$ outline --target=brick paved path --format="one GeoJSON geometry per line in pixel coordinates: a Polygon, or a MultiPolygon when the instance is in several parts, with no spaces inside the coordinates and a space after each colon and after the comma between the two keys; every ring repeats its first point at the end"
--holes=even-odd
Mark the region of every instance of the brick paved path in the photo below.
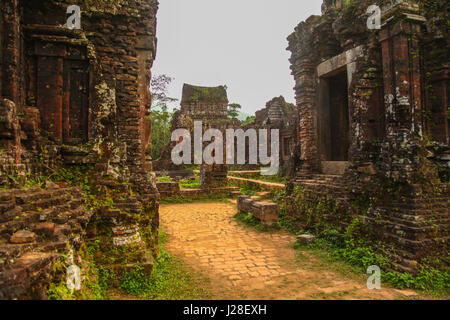
{"type": "Polygon", "coordinates": [[[296,251],[291,247],[296,237],[283,231],[272,233],[262,232],[243,226],[233,218],[236,212],[236,204],[231,203],[199,203],[168,205],[162,205],[160,210],[162,230],[170,236],[166,246],[169,252],[180,258],[187,264],[204,273],[219,287],[226,288],[226,292],[221,292],[219,299],[289,299],[322,298],[331,299],[335,298],[384,299],[405,298],[410,295],[415,296],[413,292],[384,289],[377,291],[368,290],[364,281],[346,276],[319,266],[321,262],[306,252],[303,252],[304,261],[303,265],[296,261],[296,251]]]}

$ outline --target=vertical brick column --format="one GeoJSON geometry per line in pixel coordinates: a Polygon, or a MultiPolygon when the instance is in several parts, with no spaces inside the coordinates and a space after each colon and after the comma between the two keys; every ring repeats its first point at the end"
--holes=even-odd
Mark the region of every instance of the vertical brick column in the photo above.
{"type": "Polygon", "coordinates": [[[3,47],[4,51],[2,65],[3,63],[2,74],[2,79],[3,83],[2,90],[3,97],[13,101],[17,106],[19,103],[19,51],[20,37],[18,0],[5,0],[1,2],[2,9],[2,13],[4,16],[4,26],[3,24],[4,32],[3,47]]]}
{"type": "Polygon", "coordinates": [[[418,6],[412,2],[402,2],[387,12],[384,18],[387,22],[380,32],[379,40],[382,48],[382,58],[384,81],[384,89],[387,111],[387,129],[388,135],[394,132],[399,133],[402,135],[406,132],[410,134],[421,132],[421,127],[419,115],[422,100],[421,91],[420,65],[419,56],[420,49],[418,36],[421,31],[421,24],[426,20],[417,14],[418,6]]]}
{"type": "Polygon", "coordinates": [[[422,117],[421,113],[422,93],[420,65],[420,47],[418,37],[421,31],[421,24],[426,20],[418,14],[419,6],[414,1],[405,1],[396,5],[385,13],[383,20],[387,21],[380,31],[379,38],[382,50],[382,59],[386,117],[386,137],[383,154],[386,166],[386,175],[398,181],[414,181],[418,168],[418,154],[422,131],[422,117]]]}
{"type": "Polygon", "coordinates": [[[296,83],[296,98],[299,114],[299,140],[301,143],[301,160],[304,161],[301,169],[312,171],[319,170],[320,168],[320,162],[318,150],[317,135],[317,111],[316,100],[317,88],[315,76],[316,74],[315,68],[316,64],[307,58],[305,58],[297,62],[294,71],[294,75],[296,83]]]}

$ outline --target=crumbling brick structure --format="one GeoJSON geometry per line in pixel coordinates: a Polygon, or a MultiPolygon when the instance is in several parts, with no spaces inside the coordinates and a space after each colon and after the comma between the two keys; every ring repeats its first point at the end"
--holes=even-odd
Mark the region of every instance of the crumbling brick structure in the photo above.
{"type": "Polygon", "coordinates": [[[226,119],[228,116],[227,109],[228,111],[228,101],[226,89],[224,86],[214,87],[207,87],[195,86],[187,84],[184,84],[183,88],[181,104],[181,111],[192,119],[196,120],[217,119],[226,119]]]}
{"type": "MultiPolygon", "coordinates": [[[[226,86],[212,87],[203,87],[184,84],[182,94],[181,109],[175,112],[172,121],[172,130],[181,129],[185,129],[189,131],[191,135],[191,146],[192,154],[191,163],[194,164],[194,121],[202,121],[202,133],[209,129],[217,129],[221,131],[224,138],[226,129],[231,128],[236,128],[240,126],[239,120],[228,119],[228,100],[226,86]]],[[[220,165],[216,164],[212,166],[206,165],[202,165],[201,170],[201,185],[203,189],[221,188],[227,185],[227,165],[220,165]]],[[[171,152],[174,146],[183,140],[170,143],[163,151],[160,159],[155,164],[155,169],[160,170],[182,170],[184,166],[178,166],[173,164],[171,160],[171,152]]],[[[204,142],[203,147],[207,146],[209,142],[204,142]]],[[[226,156],[224,151],[224,163],[226,156]]]]}
{"type": "Polygon", "coordinates": [[[356,217],[360,217],[373,233],[375,241],[382,241],[380,246],[392,259],[394,267],[405,271],[414,272],[420,262],[430,256],[448,265],[449,208],[448,199],[449,142],[448,93],[449,68],[448,1],[328,1],[324,2],[322,16],[312,16],[298,25],[288,39],[293,74],[296,82],[295,90],[299,115],[300,173],[290,182],[287,206],[289,214],[299,220],[299,225],[311,227],[321,221],[336,229],[344,227],[356,217]],[[314,220],[306,217],[304,204],[309,202],[333,202],[328,213],[314,220]],[[382,23],[379,30],[367,28],[367,8],[374,3],[381,7],[382,23]],[[304,194],[295,196],[295,190],[304,194]]]}
{"type": "MultiPolygon", "coordinates": [[[[270,147],[271,135],[271,129],[279,129],[280,163],[280,169],[285,173],[294,165],[293,160],[297,143],[298,131],[298,114],[296,106],[285,101],[284,97],[280,96],[281,97],[276,97],[266,103],[266,107],[256,112],[254,121],[244,126],[244,130],[250,129],[252,128],[257,130],[262,129],[266,129],[268,132],[268,144],[270,147]]],[[[251,166],[247,166],[249,169],[251,166]]]]}
{"type": "MultiPolygon", "coordinates": [[[[0,0],[0,186],[6,187],[12,184],[18,187],[27,181],[46,176],[58,177],[60,167],[67,171],[79,168],[87,169],[86,179],[97,199],[115,203],[118,212],[106,219],[115,236],[111,241],[121,246],[125,242],[115,239],[124,234],[136,235],[135,227],[142,228],[147,236],[144,242],[151,254],[156,254],[158,218],[158,196],[150,160],[150,116],[151,97],[149,91],[150,71],[156,52],[156,14],[158,5],[156,0],[106,0],[44,1],[0,0]],[[66,23],[69,16],[66,12],[70,5],[81,6],[81,29],[69,29],[66,23]]],[[[19,230],[32,231],[39,218],[38,211],[28,201],[46,190],[27,191],[13,190],[0,197],[8,204],[1,204],[2,237],[0,243],[2,250],[0,269],[7,269],[13,275],[22,274],[24,283],[3,282],[0,298],[11,298],[26,294],[32,283],[26,273],[36,275],[36,282],[48,264],[41,264],[32,270],[29,264],[11,265],[8,259],[17,259],[25,251],[12,249],[11,237],[19,230]],[[14,212],[27,214],[26,224],[14,222],[14,212]]],[[[63,203],[47,201],[45,205],[50,211],[74,213],[65,221],[51,215],[44,222],[66,225],[70,219],[77,219],[76,206],[62,207],[63,203]]],[[[68,240],[71,245],[79,244],[78,237],[83,235],[88,222],[84,221],[80,230],[76,229],[68,240]]],[[[42,239],[30,239],[29,243],[38,243],[27,247],[42,249],[42,239]]],[[[142,254],[143,263],[152,264],[147,254],[142,254]]],[[[109,214],[106,207],[97,212],[99,216],[109,214]]],[[[71,191],[62,186],[60,198],[71,191]]]]}

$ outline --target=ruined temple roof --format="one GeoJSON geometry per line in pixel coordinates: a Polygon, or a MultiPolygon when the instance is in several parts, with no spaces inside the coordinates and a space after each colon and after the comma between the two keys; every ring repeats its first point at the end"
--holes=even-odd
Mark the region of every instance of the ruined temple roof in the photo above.
{"type": "Polygon", "coordinates": [[[227,92],[225,86],[212,87],[208,87],[196,86],[188,84],[184,84],[183,89],[182,95],[182,99],[181,103],[186,103],[199,101],[228,103],[227,92]]]}

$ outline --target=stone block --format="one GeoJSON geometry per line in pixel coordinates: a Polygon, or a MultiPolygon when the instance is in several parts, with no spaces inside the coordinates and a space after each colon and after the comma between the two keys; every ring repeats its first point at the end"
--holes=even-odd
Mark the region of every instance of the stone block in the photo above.
{"type": "Polygon", "coordinates": [[[37,224],[34,230],[36,234],[44,234],[48,236],[52,236],[54,234],[55,228],[55,224],[51,222],[45,222],[37,224]]]}
{"type": "Polygon", "coordinates": [[[263,225],[271,226],[277,221],[278,217],[278,205],[274,203],[258,201],[251,198],[247,196],[240,196],[238,199],[238,211],[241,213],[252,213],[254,217],[261,221],[263,225]]]}
{"type": "Polygon", "coordinates": [[[21,244],[34,242],[36,238],[36,234],[30,231],[24,230],[20,230],[13,234],[10,239],[10,243],[17,244],[21,244]]]}
{"type": "Polygon", "coordinates": [[[302,244],[304,245],[308,245],[315,241],[316,237],[312,235],[306,234],[302,235],[300,235],[297,237],[297,241],[302,244]]]}

